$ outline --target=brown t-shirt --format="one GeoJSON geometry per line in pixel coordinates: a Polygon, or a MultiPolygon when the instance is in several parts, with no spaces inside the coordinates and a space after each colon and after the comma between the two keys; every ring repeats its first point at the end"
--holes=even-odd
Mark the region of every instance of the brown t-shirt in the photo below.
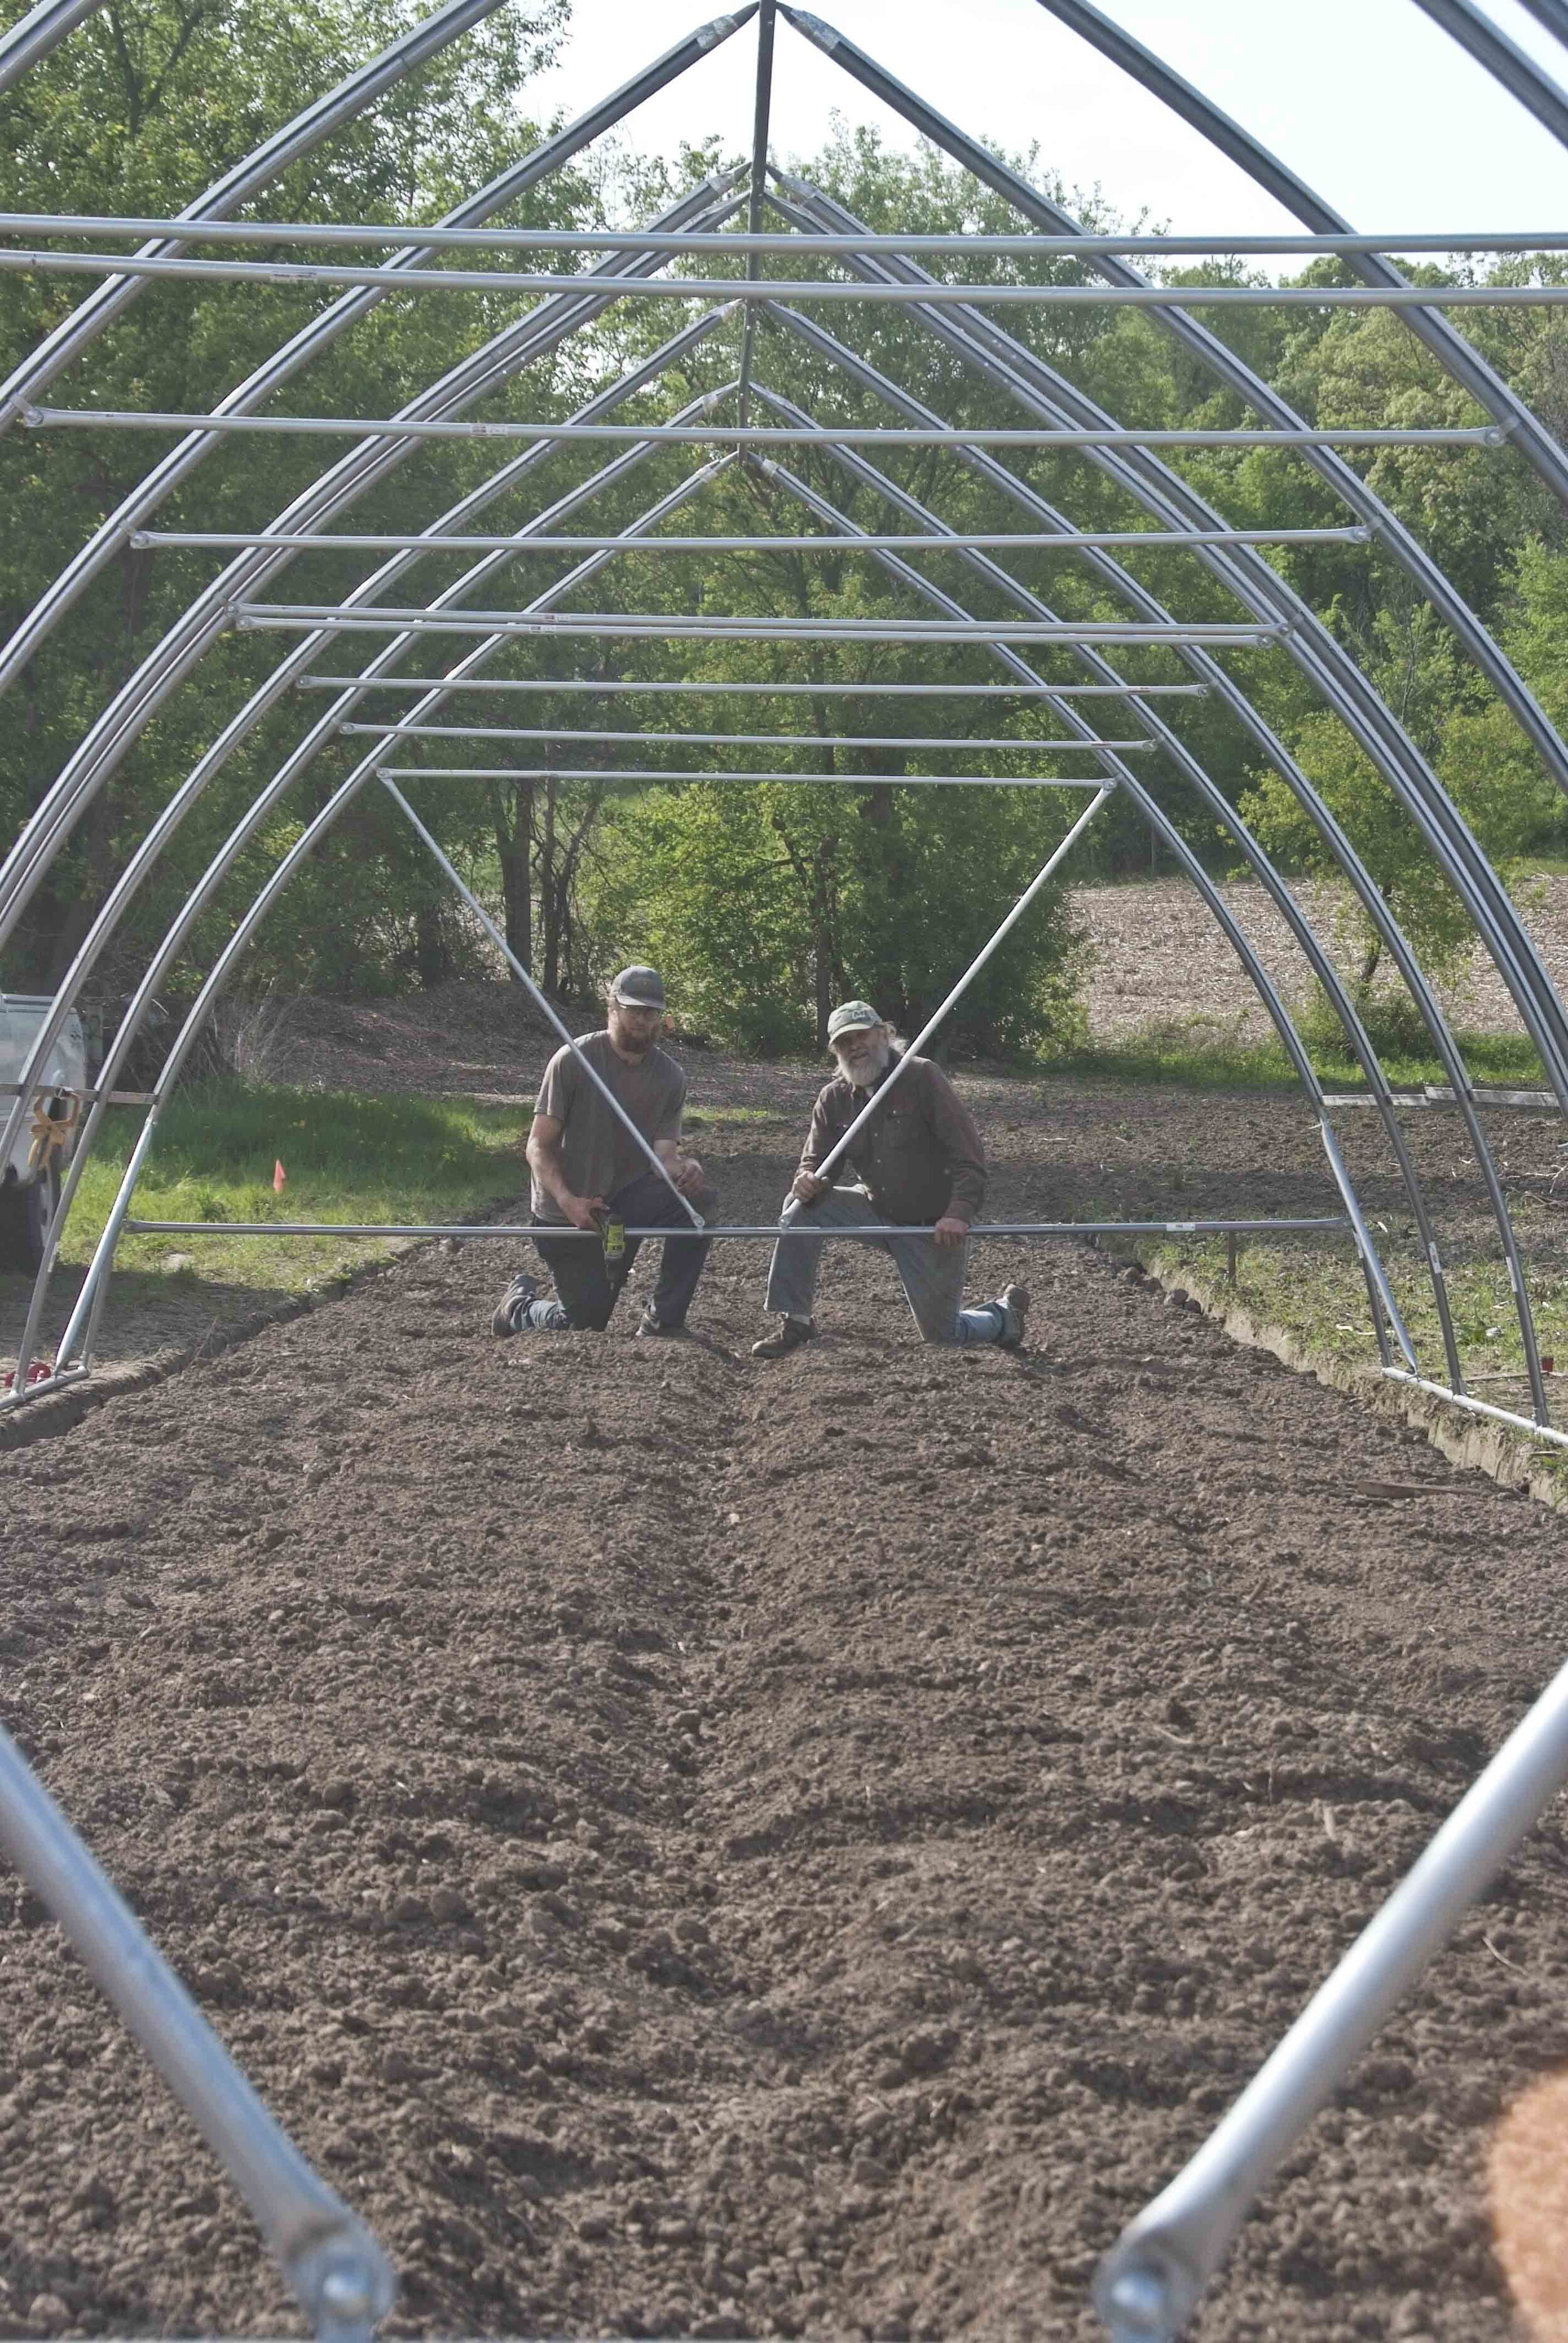
{"type": "MultiPolygon", "coordinates": [[[[639,1064],[628,1064],[618,1055],[606,1031],[580,1038],[576,1050],[564,1045],[548,1063],[534,1110],[562,1122],[561,1161],[568,1183],[577,1195],[608,1198],[650,1165],[587,1073],[577,1051],[582,1053],[649,1143],[678,1138],[687,1081],[682,1068],[656,1044],[639,1064]]],[[[535,1219],[564,1225],[565,1214],[534,1177],[531,1187],[531,1209],[535,1219]]]]}

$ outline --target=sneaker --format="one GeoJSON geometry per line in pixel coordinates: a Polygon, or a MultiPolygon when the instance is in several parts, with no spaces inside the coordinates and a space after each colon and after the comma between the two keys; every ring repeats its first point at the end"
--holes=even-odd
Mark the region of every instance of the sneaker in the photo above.
{"type": "Polygon", "coordinates": [[[772,1359],[784,1356],[817,1338],[819,1331],[813,1320],[803,1321],[786,1316],[781,1318],[778,1331],[752,1344],[752,1356],[762,1359],[772,1359]]]}
{"type": "Polygon", "coordinates": [[[517,1276],[493,1313],[491,1322],[493,1334],[504,1338],[518,1334],[522,1329],[527,1310],[538,1296],[538,1278],[523,1272],[517,1276]]]}
{"type": "Polygon", "coordinates": [[[650,1305],[646,1307],[635,1331],[634,1339],[644,1338],[686,1341],[692,1339],[689,1329],[684,1322],[677,1325],[668,1325],[660,1322],[650,1305]]]}
{"type": "Polygon", "coordinates": [[[1030,1299],[1030,1289],[1020,1284],[1010,1283],[991,1305],[1002,1312],[1003,1331],[1000,1340],[1001,1347],[1019,1348],[1022,1343],[1030,1299]]]}

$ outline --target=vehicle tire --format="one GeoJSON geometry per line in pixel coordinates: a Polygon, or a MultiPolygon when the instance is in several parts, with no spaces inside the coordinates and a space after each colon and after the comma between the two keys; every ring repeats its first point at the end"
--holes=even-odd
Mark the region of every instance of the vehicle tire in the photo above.
{"type": "Polygon", "coordinates": [[[7,1183],[0,1192],[0,1267],[35,1274],[41,1264],[59,1203],[62,1182],[58,1161],[51,1161],[48,1168],[25,1184],[7,1183]]]}

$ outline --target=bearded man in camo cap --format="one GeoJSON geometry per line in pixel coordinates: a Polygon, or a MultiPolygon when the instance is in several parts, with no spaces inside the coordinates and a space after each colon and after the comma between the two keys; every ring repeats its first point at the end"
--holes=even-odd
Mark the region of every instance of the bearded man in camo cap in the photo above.
{"type": "MultiPolygon", "coordinates": [[[[873,1240],[890,1254],[923,1342],[956,1345],[1021,1343],[1030,1298],[1026,1287],[1010,1283],[996,1300],[969,1310],[961,1307],[970,1225],[982,1208],[987,1175],[983,1147],[974,1122],[945,1073],[930,1059],[904,1056],[884,1018],[868,1002],[851,1000],[832,1011],[827,1031],[839,1072],[818,1094],[801,1161],[782,1215],[786,1226],[828,1230],[909,1223],[912,1233],[873,1240]],[[827,1179],[818,1172],[859,1114],[886,1088],[888,1094],[827,1179]]],[[[775,1245],[764,1307],[779,1317],[779,1329],[752,1346],[756,1358],[778,1359],[810,1342],[818,1332],[813,1312],[822,1240],[790,1234],[775,1245]]]]}

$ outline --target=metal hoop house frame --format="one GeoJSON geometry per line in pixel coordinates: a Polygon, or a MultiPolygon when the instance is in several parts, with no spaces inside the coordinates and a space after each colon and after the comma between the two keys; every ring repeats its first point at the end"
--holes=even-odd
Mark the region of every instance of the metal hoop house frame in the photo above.
{"type": "MultiPolygon", "coordinates": [[[[1339,1212],[1310,1220],[995,1223],[993,1233],[1342,1232],[1356,1252],[1384,1374],[1555,1443],[1523,1262],[1465,1061],[1416,953],[1342,827],[1223,655],[1283,658],[1350,734],[1461,901],[1537,1051],[1555,1102],[1568,1109],[1568,1016],[1503,886],[1416,741],[1264,548],[1375,544],[1442,622],[1560,787],[1568,791],[1568,745],[1462,595],[1343,452],[1387,446],[1505,447],[1568,505],[1568,454],[1452,322],[1467,307],[1568,303],[1568,285],[1412,286],[1392,255],[1568,249],[1563,230],[1494,237],[1362,236],[1191,85],[1085,0],[1037,2],[1195,128],[1302,224],[1273,238],[1095,236],[837,30],[783,0],[758,0],[701,26],[430,228],[253,222],[231,216],[501,3],[449,1],[276,133],[172,219],[0,215],[0,267],[85,277],[92,289],[0,387],[0,428],[179,433],[0,647],[0,692],[15,683],[105,567],[126,548],[225,557],[75,747],[0,867],[0,944],[140,736],[229,632],[281,636],[276,660],[129,850],[56,991],[19,1081],[6,1087],[2,1157],[54,1091],[48,1056],[131,907],[206,791],[271,718],[298,734],[179,905],[110,1040],[20,1333],[12,1408],[87,1376],[121,1235],[204,1225],[132,1218],[136,1191],[165,1109],[210,1011],[274,902],[362,791],[383,791],[565,1040],[570,1036],[398,784],[500,778],[1083,789],[1093,794],[919,1038],[934,1031],[1113,794],[1131,801],[1204,900],[1260,995],[1318,1125],[1339,1212]],[[1419,1010],[1464,1129],[1510,1281],[1532,1399],[1524,1415],[1468,1392],[1437,1237],[1385,1069],[1326,942],[1179,725],[1194,697],[1225,712],[1315,829],[1419,1010]],[[779,19],[1012,208],[1025,229],[1001,236],[887,236],[769,158],[772,62],[779,19]],[[588,234],[486,224],[756,17],[756,104],[749,164],[704,180],[639,230],[588,234]],[[1148,778],[1151,762],[1232,840],[1340,1021],[1386,1137],[1420,1243],[1443,1358],[1424,1359],[1406,1325],[1340,1148],[1328,1100],[1283,994],[1148,778]],[[44,406],[45,393],[162,277],[327,287],[331,299],[207,414],[44,406]],[[1198,313],[1302,305],[1392,309],[1485,418],[1450,429],[1316,429],[1198,313]],[[141,1132],[49,1371],[29,1384],[65,1217],[155,999],[229,878],[323,753],[351,740],[355,762],[319,801],[209,960],[142,1107],[141,1132]],[[990,680],[864,682],[492,677],[498,650],[543,637],[564,648],[620,639],[939,642],[974,649],[990,680]],[[667,558],[849,549],[895,588],[903,617],[881,621],[658,617],[580,602],[629,549],[667,558]],[[1140,307],[1257,421],[1225,430],[1151,430],[1119,421],[1008,328],[1014,309],[1140,307]],[[386,299],[477,292],[522,309],[391,417],[277,415],[268,402],[386,299]],[[242,433],[350,440],[274,518],[226,534],[151,525],[190,473],[242,433]],[[469,413],[632,300],[692,307],[661,346],[557,420],[502,420],[469,413]],[[1233,528],[1162,451],[1249,445],[1293,452],[1343,510],[1333,527],[1233,528]],[[678,692],[710,702],[715,728],[651,736],[717,757],[693,771],[609,760],[638,729],[439,720],[545,690],[609,701],[678,692]],[[918,718],[924,699],[969,697],[1050,722],[1050,736],[739,729],[733,702],[829,700],[852,693],[918,718]],[[335,526],[417,450],[448,440],[497,442],[499,468],[422,526],[380,534],[335,526]],[[855,321],[887,307],[1017,421],[981,429],[929,407],[854,347],[855,321]],[[1339,256],[1356,287],[1186,287],[1146,280],[1135,261],[1246,252],[1339,256]],[[1018,527],[959,529],[878,459],[915,446],[962,468],[1018,527]],[[1010,467],[1009,455],[1042,448],[1082,465],[1142,516],[1139,528],[1087,528],[1010,467]],[[810,413],[768,381],[764,325],[885,421],[849,425],[810,413]],[[739,466],[797,526],[758,535],[682,532],[713,483],[739,466]],[[722,752],[796,746],[899,751],[899,774],[735,768],[722,752]],[[266,599],[301,552],[376,558],[340,602],[266,599]],[[1077,563],[1104,616],[1064,617],[1007,563],[1020,552],[1077,563]],[[562,447],[593,448],[594,466],[509,530],[476,529],[487,507],[530,492],[562,447]],[[593,505],[660,453],[690,465],[619,529],[597,526],[593,505]],[[926,263],[993,256],[1073,261],[1071,284],[937,277],[926,263]],[[392,761],[424,742],[511,744],[511,763],[407,767],[392,761]],[[1151,549],[1191,562],[1199,616],[1127,566],[1151,549]],[[707,371],[712,382],[656,424],[622,413],[638,392],[707,371]],[[884,517],[869,530],[793,464],[811,450],[884,517]],[[493,606],[519,562],[568,556],[567,571],[524,599],[493,606]],[[1116,662],[1154,645],[1179,662],[1184,680],[1151,679],[1116,662]],[[404,673],[445,636],[469,638],[446,673],[404,673]],[[420,598],[421,560],[462,555],[461,575],[420,598]],[[278,260],[289,245],[359,247],[342,262],[278,260]],[[350,674],[328,671],[362,634],[377,638],[350,674]],[[1009,771],[946,769],[978,752],[1009,771]],[[1092,772],[1033,770],[1071,754],[1092,772]]],[[[1539,1703],[1191,2165],[1130,2228],[1100,2273],[1095,2298],[1119,2343],[1176,2334],[1254,2197],[1392,2005],[1568,1775],[1568,1670],[1539,1703]]],[[[48,1903],[242,2188],[319,2335],[366,2338],[393,2298],[385,2256],[270,2119],[87,1854],[0,1732],[0,1845],[48,1903]]],[[[1415,1],[1566,145],[1568,94],[1468,0],[1415,1]]],[[[50,53],[100,0],[43,0],[0,40],[0,92],[50,53]]],[[[518,1229],[373,1227],[341,1232],[516,1239],[518,1229]]],[[[1568,0],[1524,0],[1546,31],[1568,44],[1568,0]]],[[[227,1233],[309,1236],[320,1224],[265,1222],[227,1233]]]]}

